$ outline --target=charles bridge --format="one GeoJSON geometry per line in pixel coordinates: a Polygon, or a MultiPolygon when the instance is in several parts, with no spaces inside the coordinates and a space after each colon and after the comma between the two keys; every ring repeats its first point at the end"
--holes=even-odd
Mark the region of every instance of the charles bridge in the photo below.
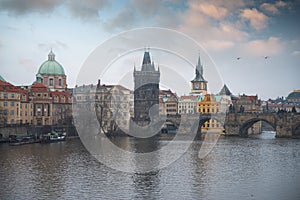
{"type": "Polygon", "coordinates": [[[225,135],[230,136],[247,136],[249,128],[256,122],[263,121],[271,125],[276,133],[276,137],[300,137],[300,113],[293,113],[283,112],[277,113],[265,112],[260,113],[230,113],[198,114],[174,115],[169,115],[167,118],[167,122],[174,124],[178,129],[182,128],[181,125],[185,126],[183,127],[185,133],[196,127],[198,128],[202,126],[205,122],[211,119],[215,119],[221,123],[225,130],[225,135]]]}

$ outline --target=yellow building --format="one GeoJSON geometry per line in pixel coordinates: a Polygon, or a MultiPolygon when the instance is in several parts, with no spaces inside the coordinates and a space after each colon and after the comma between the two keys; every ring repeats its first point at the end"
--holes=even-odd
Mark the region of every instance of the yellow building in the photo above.
{"type": "Polygon", "coordinates": [[[20,118],[20,89],[13,85],[7,82],[0,80],[0,105],[3,109],[3,114],[5,118],[3,121],[4,124],[14,124],[19,122],[20,118]]]}
{"type": "MultiPolygon", "coordinates": [[[[202,113],[207,114],[211,114],[220,112],[220,109],[221,105],[220,101],[210,94],[206,94],[204,97],[204,99],[202,101],[198,102],[197,109],[200,114],[202,113]]],[[[223,131],[223,127],[221,125],[217,120],[213,119],[212,119],[208,121],[204,123],[205,124],[201,127],[201,131],[202,133],[211,132],[219,132],[223,131]]]]}

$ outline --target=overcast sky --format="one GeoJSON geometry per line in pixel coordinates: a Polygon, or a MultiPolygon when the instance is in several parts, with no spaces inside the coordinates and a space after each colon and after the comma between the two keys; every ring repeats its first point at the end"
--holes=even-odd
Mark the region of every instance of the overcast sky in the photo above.
{"type": "MultiPolygon", "coordinates": [[[[16,85],[31,84],[34,80],[39,67],[46,59],[51,47],[56,55],[56,60],[62,64],[68,77],[68,86],[73,88],[76,83],[76,78],[82,65],[90,54],[102,43],[118,33],[136,28],[149,27],[161,27],[179,31],[189,36],[203,46],[215,64],[224,82],[234,94],[256,94],[263,99],[287,96],[293,89],[300,89],[300,28],[299,24],[300,14],[300,0],[288,1],[216,0],[207,1],[153,0],[140,1],[136,0],[123,1],[93,0],[82,1],[78,0],[0,0],[0,75],[10,82],[16,85]]],[[[150,38],[146,46],[151,46],[152,42],[150,38]]],[[[207,70],[204,62],[204,77],[207,70]]],[[[164,61],[155,60],[157,64],[164,61]]],[[[131,63],[136,65],[140,68],[139,63],[131,63]]],[[[112,80],[109,84],[117,84],[112,80]]],[[[196,57],[194,63],[198,62],[196,57]]]]}

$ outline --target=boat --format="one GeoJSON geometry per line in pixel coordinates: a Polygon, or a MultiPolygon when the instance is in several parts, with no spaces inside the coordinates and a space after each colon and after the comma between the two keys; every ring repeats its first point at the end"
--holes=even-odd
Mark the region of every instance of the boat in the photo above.
{"type": "Polygon", "coordinates": [[[65,141],[66,137],[66,132],[60,133],[54,132],[56,131],[51,131],[53,132],[50,132],[41,136],[40,138],[40,142],[43,143],[51,143],[56,142],[65,141]]]}
{"type": "Polygon", "coordinates": [[[37,142],[33,136],[23,136],[19,137],[15,136],[14,137],[10,137],[9,144],[11,146],[17,146],[26,144],[30,144],[35,143],[37,142]]]}

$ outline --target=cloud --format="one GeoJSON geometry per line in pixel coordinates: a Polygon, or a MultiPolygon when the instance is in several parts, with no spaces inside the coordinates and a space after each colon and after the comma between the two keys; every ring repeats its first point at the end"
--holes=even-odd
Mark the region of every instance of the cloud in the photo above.
{"type": "Polygon", "coordinates": [[[300,56],[300,51],[295,51],[291,54],[294,56],[300,56]]]}
{"type": "Polygon", "coordinates": [[[279,9],[283,7],[287,6],[287,3],[282,1],[277,1],[277,2],[273,4],[269,3],[264,3],[259,7],[263,10],[264,10],[269,13],[274,14],[278,14],[280,13],[279,9]]]}
{"type": "Polygon", "coordinates": [[[241,17],[242,19],[250,22],[250,24],[253,28],[257,30],[261,30],[265,28],[266,28],[268,21],[268,17],[261,12],[260,12],[255,8],[251,8],[253,9],[246,9],[242,10],[241,17]]]}
{"type": "Polygon", "coordinates": [[[208,16],[217,20],[220,20],[227,16],[229,12],[228,11],[226,8],[209,3],[205,3],[193,2],[190,4],[190,8],[198,12],[202,12],[204,15],[208,16]]]}
{"type": "Polygon", "coordinates": [[[162,3],[161,1],[157,0],[131,0],[131,3],[135,10],[140,14],[145,17],[152,17],[157,14],[158,14],[161,9],[162,3]]]}
{"type": "Polygon", "coordinates": [[[134,27],[136,19],[135,14],[131,7],[128,7],[120,11],[116,14],[114,18],[109,21],[109,22],[105,24],[105,26],[108,30],[121,29],[130,28],[134,27]]]}
{"type": "Polygon", "coordinates": [[[21,15],[26,14],[33,12],[43,13],[46,12],[51,12],[57,7],[62,4],[63,1],[61,0],[42,0],[44,1],[38,0],[1,0],[0,3],[0,10],[9,12],[10,13],[17,15],[21,15]]]}
{"type": "Polygon", "coordinates": [[[242,52],[247,56],[272,56],[280,54],[283,50],[285,46],[285,42],[284,42],[279,38],[275,37],[271,37],[267,39],[269,40],[254,40],[249,42],[242,45],[242,52]]]}
{"type": "Polygon", "coordinates": [[[46,14],[51,13],[56,9],[61,6],[65,6],[71,13],[75,17],[85,20],[99,17],[99,11],[109,4],[107,0],[88,0],[84,1],[78,0],[66,0],[68,1],[60,0],[0,0],[0,10],[6,11],[15,15],[24,15],[34,13],[46,14]]]}
{"type": "Polygon", "coordinates": [[[66,4],[71,13],[74,17],[77,17],[83,20],[94,19],[98,19],[99,17],[99,11],[103,9],[105,7],[109,5],[108,1],[106,0],[84,0],[86,1],[78,0],[69,0],[66,4]]]}
{"type": "Polygon", "coordinates": [[[233,47],[235,45],[232,41],[220,40],[208,40],[203,42],[203,47],[204,45],[205,49],[216,52],[221,51],[223,51],[233,47]]]}
{"type": "Polygon", "coordinates": [[[56,42],[48,43],[40,43],[38,44],[38,48],[41,49],[41,50],[47,52],[45,51],[50,51],[50,49],[54,49],[52,50],[59,49],[64,49],[68,48],[67,44],[64,43],[60,41],[54,41],[56,42]]]}

